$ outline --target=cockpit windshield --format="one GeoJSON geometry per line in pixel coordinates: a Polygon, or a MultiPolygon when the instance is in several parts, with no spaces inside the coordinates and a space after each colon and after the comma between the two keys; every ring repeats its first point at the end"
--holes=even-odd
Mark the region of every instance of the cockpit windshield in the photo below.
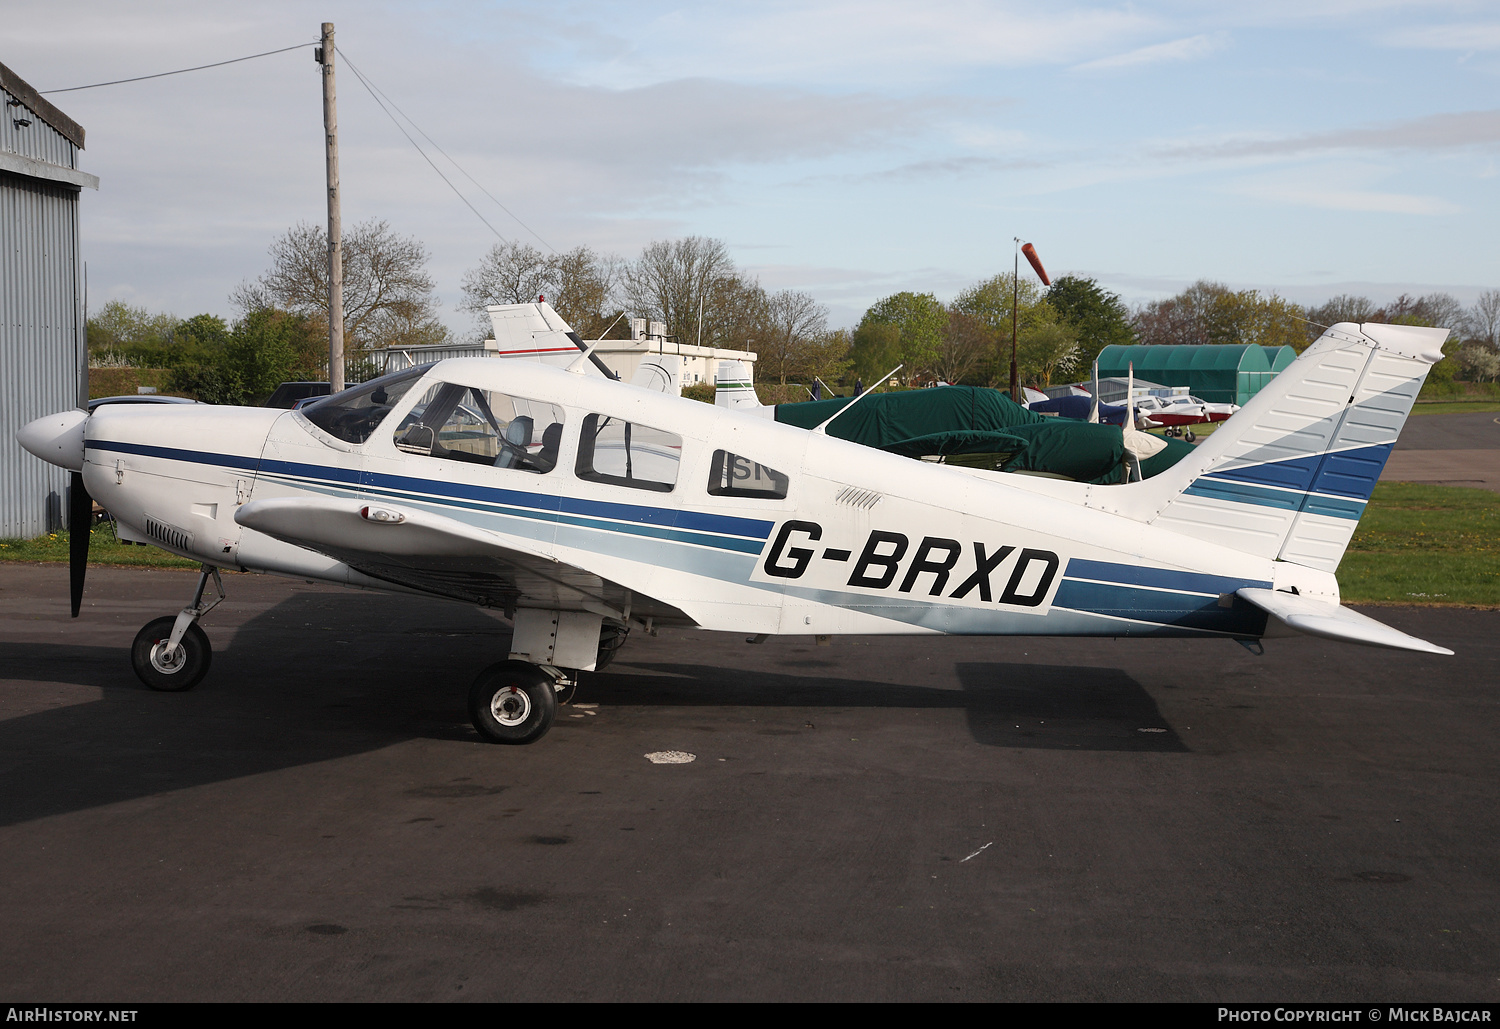
{"type": "Polygon", "coordinates": [[[301,413],[321,429],[338,439],[354,444],[364,443],[404,395],[429,369],[421,367],[390,374],[350,388],[302,409],[301,413]]]}

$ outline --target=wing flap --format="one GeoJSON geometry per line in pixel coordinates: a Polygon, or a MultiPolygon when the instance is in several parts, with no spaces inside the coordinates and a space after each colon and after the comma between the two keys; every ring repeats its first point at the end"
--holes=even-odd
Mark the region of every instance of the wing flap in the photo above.
{"type": "Polygon", "coordinates": [[[252,501],[235,510],[235,520],[243,526],[291,544],[321,553],[372,577],[420,591],[490,607],[538,607],[606,613],[631,610],[636,617],[649,616],[665,622],[693,623],[679,609],[633,592],[625,586],[556,559],[513,538],[501,536],[457,520],[417,509],[328,498],[278,498],[252,501]]]}
{"type": "Polygon", "coordinates": [[[1409,635],[1350,609],[1290,593],[1259,588],[1241,588],[1235,593],[1295,630],[1310,635],[1351,643],[1451,656],[1454,652],[1409,635]]]}

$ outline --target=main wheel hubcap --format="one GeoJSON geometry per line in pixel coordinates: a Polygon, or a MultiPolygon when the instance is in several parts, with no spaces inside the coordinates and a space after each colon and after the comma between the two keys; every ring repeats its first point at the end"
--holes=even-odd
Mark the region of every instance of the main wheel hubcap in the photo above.
{"type": "Polygon", "coordinates": [[[169,653],[167,649],[167,640],[160,640],[155,643],[150,652],[150,662],[153,668],[160,673],[169,675],[177,673],[183,668],[186,658],[186,649],[180,644],[169,653]]]}
{"type": "Polygon", "coordinates": [[[525,691],[513,686],[507,686],[497,691],[492,698],[490,707],[492,715],[499,724],[509,727],[519,726],[525,722],[531,713],[531,702],[525,691]]]}

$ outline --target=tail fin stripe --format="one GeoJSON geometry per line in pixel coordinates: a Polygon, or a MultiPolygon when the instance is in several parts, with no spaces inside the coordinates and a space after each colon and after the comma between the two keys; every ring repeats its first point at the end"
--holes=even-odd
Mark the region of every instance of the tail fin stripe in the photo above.
{"type": "Polygon", "coordinates": [[[1361,517],[1367,502],[1362,499],[1354,499],[1300,490],[1256,486],[1227,482],[1209,477],[1200,477],[1184,493],[1188,495],[1289,511],[1304,511],[1357,520],[1361,517]]]}
{"type": "Polygon", "coordinates": [[[1364,500],[1369,499],[1393,448],[1393,442],[1379,445],[1329,453],[1311,488],[1315,492],[1336,494],[1364,500]]]}
{"type": "Polygon", "coordinates": [[[1281,490],[1219,480],[1213,477],[1204,476],[1197,479],[1184,491],[1185,495],[1292,511],[1300,510],[1306,495],[1300,491],[1281,490]]]}
{"type": "Polygon", "coordinates": [[[1326,493],[1368,500],[1394,445],[1387,443],[1283,460],[1229,468],[1218,468],[1206,474],[1206,478],[1236,481],[1252,485],[1291,489],[1313,493],[1326,493]]]}

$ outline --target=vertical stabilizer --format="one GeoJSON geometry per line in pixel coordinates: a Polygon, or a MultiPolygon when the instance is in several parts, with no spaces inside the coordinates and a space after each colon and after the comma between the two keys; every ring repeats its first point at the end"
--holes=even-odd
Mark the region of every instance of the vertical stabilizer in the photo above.
{"type": "Polygon", "coordinates": [[[1261,556],[1331,572],[1336,569],[1430,368],[1440,358],[1448,330],[1398,325],[1338,323],[1201,444],[1192,457],[1120,495],[1118,512],[1188,535],[1261,556]]]}
{"type": "Polygon", "coordinates": [[[753,386],[752,374],[746,362],[735,360],[721,360],[718,365],[718,371],[715,390],[715,406],[743,410],[758,409],[762,407],[753,386]]]}
{"type": "Polygon", "coordinates": [[[681,358],[675,354],[651,353],[642,359],[631,379],[632,385],[673,396],[681,396],[681,358]]]}
{"type": "MultiPolygon", "coordinates": [[[[571,366],[585,349],[582,342],[565,320],[543,300],[535,303],[496,305],[486,308],[490,318],[499,357],[532,360],[562,368],[571,366]]],[[[590,363],[590,373],[606,374],[596,359],[590,363]]]]}

